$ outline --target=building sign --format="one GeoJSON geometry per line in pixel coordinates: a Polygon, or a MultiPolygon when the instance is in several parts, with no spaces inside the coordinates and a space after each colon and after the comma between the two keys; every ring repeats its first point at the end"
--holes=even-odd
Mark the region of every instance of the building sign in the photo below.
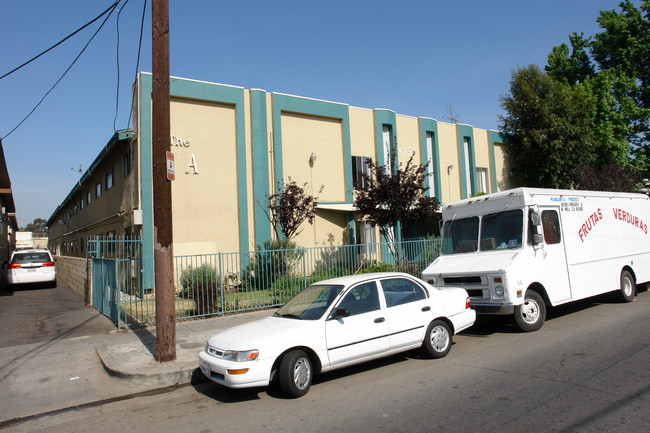
{"type": "Polygon", "coordinates": [[[167,151],[166,154],[167,177],[167,180],[171,181],[175,180],[175,171],[174,154],[171,152],[167,151]]]}

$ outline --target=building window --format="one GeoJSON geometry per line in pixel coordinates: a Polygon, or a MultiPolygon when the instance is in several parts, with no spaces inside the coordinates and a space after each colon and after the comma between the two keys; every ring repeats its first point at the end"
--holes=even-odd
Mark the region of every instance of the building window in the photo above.
{"type": "Polygon", "coordinates": [[[75,215],[77,214],[77,205],[74,206],[73,215],[75,215]]]}
{"type": "Polygon", "coordinates": [[[85,203],[83,196],[80,200],[80,209],[84,209],[85,203]]]}
{"type": "Polygon", "coordinates": [[[130,149],[128,150],[123,155],[123,171],[124,177],[128,176],[131,172],[131,151],[130,149]]]}
{"type": "Polygon", "coordinates": [[[473,195],[476,193],[473,189],[471,173],[471,167],[472,165],[470,160],[471,156],[470,152],[471,150],[471,141],[470,137],[464,137],[464,143],[465,165],[465,178],[466,186],[468,194],[468,197],[473,195]]]}
{"type": "Polygon", "coordinates": [[[88,205],[91,203],[91,192],[89,191],[87,191],[86,197],[86,201],[88,205]]]}
{"type": "Polygon", "coordinates": [[[99,198],[102,194],[102,184],[103,183],[99,182],[97,183],[96,184],[96,198],[99,198]]]}
{"type": "Polygon", "coordinates": [[[391,165],[392,161],[391,159],[392,151],[392,138],[391,140],[392,133],[392,129],[391,125],[384,124],[382,131],[382,136],[384,159],[385,169],[387,173],[392,174],[393,172],[391,165]]]}
{"type": "Polygon", "coordinates": [[[426,131],[426,144],[427,150],[428,160],[426,164],[427,171],[427,175],[429,180],[429,197],[436,197],[435,172],[436,169],[434,165],[434,144],[435,142],[434,137],[434,133],[431,131],[426,131]]]}
{"type": "Polygon", "coordinates": [[[363,174],[370,176],[370,169],[367,164],[372,161],[371,158],[358,156],[352,156],[352,172],[353,184],[359,186],[359,188],[364,189],[368,186],[368,182],[363,176],[363,174]]]}
{"type": "Polygon", "coordinates": [[[489,193],[488,182],[488,169],[484,167],[477,167],[476,169],[477,189],[476,193],[489,193]]]}
{"type": "Polygon", "coordinates": [[[114,171],[114,167],[112,167],[107,171],[105,176],[106,190],[109,190],[114,184],[114,176],[113,178],[114,171]]]}

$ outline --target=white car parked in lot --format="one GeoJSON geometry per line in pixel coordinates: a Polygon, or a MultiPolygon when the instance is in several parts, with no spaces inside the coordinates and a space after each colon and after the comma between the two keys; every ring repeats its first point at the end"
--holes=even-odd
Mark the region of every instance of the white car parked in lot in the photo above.
{"type": "Polygon", "coordinates": [[[271,316],[225,330],[211,337],[199,357],[199,364],[203,373],[214,382],[233,388],[266,386],[276,377],[283,392],[290,397],[299,397],[307,393],[316,374],[421,347],[426,355],[432,358],[446,357],[451,348],[453,335],[471,326],[477,316],[470,306],[467,292],[463,289],[441,291],[410,275],[399,273],[375,273],[342,277],[318,282],[301,291],[271,316]]]}
{"type": "Polygon", "coordinates": [[[53,257],[47,249],[18,249],[13,252],[7,264],[6,276],[7,280],[7,284],[11,285],[37,283],[48,283],[56,287],[56,267],[53,257]]]}

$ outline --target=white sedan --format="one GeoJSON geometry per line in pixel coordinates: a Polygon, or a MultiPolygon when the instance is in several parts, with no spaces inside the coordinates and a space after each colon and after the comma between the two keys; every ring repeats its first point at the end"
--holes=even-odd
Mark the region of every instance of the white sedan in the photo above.
{"type": "Polygon", "coordinates": [[[267,386],[274,378],[278,379],[282,392],[291,397],[300,397],[308,392],[315,374],[325,372],[420,347],[427,356],[437,359],[446,356],[452,347],[452,335],[471,326],[476,318],[475,311],[471,309],[467,292],[462,289],[439,290],[412,276],[400,273],[376,273],[341,277],[318,282],[301,291],[271,316],[225,330],[211,337],[199,357],[199,364],[203,373],[214,382],[233,388],[267,386]]]}

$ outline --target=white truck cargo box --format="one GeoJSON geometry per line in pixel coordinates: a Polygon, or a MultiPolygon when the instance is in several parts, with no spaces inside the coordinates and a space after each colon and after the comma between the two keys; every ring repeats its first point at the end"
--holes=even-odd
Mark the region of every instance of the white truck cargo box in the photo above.
{"type": "Polygon", "coordinates": [[[636,284],[650,281],[650,236],[647,231],[650,220],[650,198],[642,194],[524,188],[519,188],[450,203],[443,207],[442,251],[440,257],[425,269],[422,278],[439,288],[462,287],[468,291],[472,305],[478,313],[499,314],[514,314],[515,322],[523,331],[539,330],[545,320],[546,306],[554,306],[611,291],[618,291],[620,299],[629,302],[635,297],[636,284]]]}

